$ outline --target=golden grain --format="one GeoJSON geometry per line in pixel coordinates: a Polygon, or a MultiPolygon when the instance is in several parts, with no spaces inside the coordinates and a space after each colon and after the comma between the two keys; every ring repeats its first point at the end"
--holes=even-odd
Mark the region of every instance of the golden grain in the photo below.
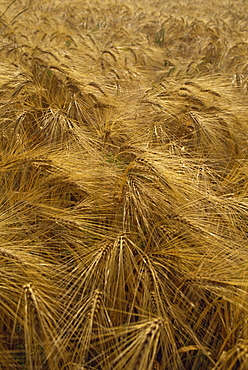
{"type": "Polygon", "coordinates": [[[199,1],[183,0],[166,2],[162,0],[110,1],[87,0],[82,4],[77,0],[53,1],[5,0],[0,3],[0,245],[0,369],[56,370],[63,369],[163,370],[200,369],[227,370],[247,368],[248,314],[248,241],[248,204],[247,197],[248,183],[247,68],[248,45],[245,1],[199,1]]]}

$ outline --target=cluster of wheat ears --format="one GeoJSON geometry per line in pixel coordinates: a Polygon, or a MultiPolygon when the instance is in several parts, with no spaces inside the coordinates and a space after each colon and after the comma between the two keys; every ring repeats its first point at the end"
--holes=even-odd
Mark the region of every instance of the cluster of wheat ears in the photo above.
{"type": "Polygon", "coordinates": [[[209,370],[248,370],[248,63],[248,20],[246,14],[247,1],[140,0],[134,1],[60,0],[7,0],[0,4],[0,305],[0,369],[55,370],[209,370]]]}

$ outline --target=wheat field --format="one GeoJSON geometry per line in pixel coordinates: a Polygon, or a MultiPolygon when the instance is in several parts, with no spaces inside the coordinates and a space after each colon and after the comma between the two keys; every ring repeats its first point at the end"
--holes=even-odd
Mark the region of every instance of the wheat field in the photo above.
{"type": "Polygon", "coordinates": [[[0,370],[248,370],[248,77],[248,5],[246,1],[131,0],[63,0],[2,0],[0,6],[0,293],[0,370]]]}

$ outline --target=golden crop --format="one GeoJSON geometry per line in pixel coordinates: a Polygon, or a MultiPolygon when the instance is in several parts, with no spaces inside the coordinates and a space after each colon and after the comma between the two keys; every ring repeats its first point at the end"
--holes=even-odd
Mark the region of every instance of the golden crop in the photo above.
{"type": "Polygon", "coordinates": [[[0,339],[0,370],[43,370],[246,370],[248,366],[248,199],[248,26],[246,1],[139,0],[135,1],[60,0],[3,0],[0,5],[0,339]]]}

